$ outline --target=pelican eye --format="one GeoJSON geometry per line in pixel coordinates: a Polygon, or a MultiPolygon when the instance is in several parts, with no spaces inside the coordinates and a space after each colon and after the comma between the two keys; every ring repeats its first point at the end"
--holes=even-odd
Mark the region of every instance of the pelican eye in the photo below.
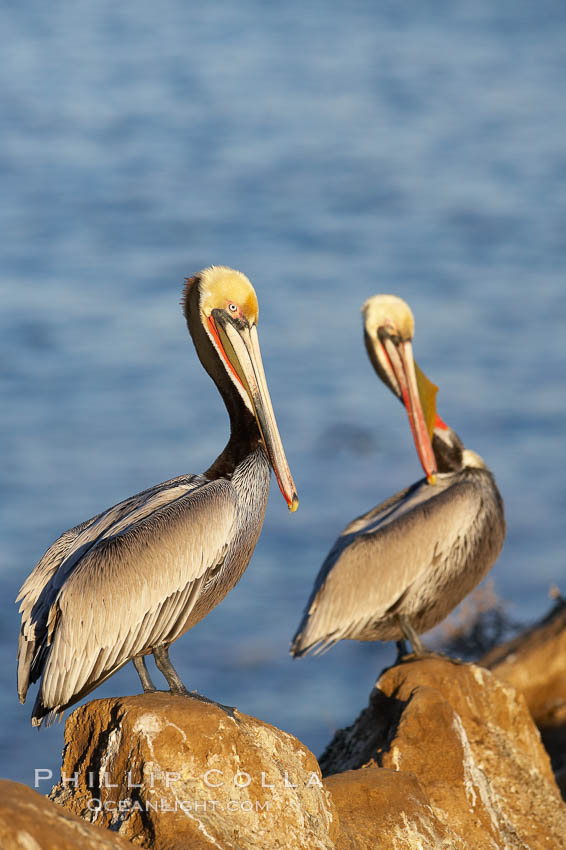
{"type": "Polygon", "coordinates": [[[231,311],[229,312],[236,313],[238,310],[238,308],[236,304],[234,303],[229,303],[228,308],[231,311]]]}
{"type": "Polygon", "coordinates": [[[389,322],[387,322],[378,327],[377,334],[379,340],[383,342],[384,340],[388,339],[395,343],[400,342],[400,335],[398,332],[396,326],[389,322]]]}

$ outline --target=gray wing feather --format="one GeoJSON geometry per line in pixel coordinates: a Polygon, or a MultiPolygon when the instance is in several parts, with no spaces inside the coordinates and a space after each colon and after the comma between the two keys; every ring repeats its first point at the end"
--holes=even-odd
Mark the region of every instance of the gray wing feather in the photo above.
{"type": "Polygon", "coordinates": [[[42,689],[44,705],[64,704],[66,696],[80,691],[86,682],[120,666],[130,657],[144,650],[173,623],[179,620],[183,601],[187,605],[206,570],[224,555],[236,514],[236,494],[228,481],[211,482],[202,476],[180,476],[130,498],[60,536],[45,554],[22,587],[18,598],[22,615],[18,665],[18,691],[23,702],[30,681],[35,681],[44,669],[42,689]]]}
{"type": "Polygon", "coordinates": [[[18,647],[18,692],[21,702],[25,701],[30,681],[35,681],[40,674],[45,660],[45,637],[50,643],[54,620],[51,607],[65,578],[77,563],[80,558],[112,524],[117,517],[122,517],[141,501],[145,495],[157,488],[136,495],[64,532],[47,550],[20,589],[16,602],[21,602],[19,610],[22,616],[18,647]]]}
{"type": "Polygon", "coordinates": [[[183,475],[147,489],[113,506],[106,511],[91,518],[64,532],[48,549],[37,564],[20,589],[16,602],[21,602],[19,611],[22,615],[22,626],[25,631],[30,619],[30,613],[42,595],[48,609],[69,573],[88,549],[101,538],[109,533],[116,533],[124,528],[124,523],[135,521],[150,513],[156,507],[178,497],[181,493],[178,487],[183,487],[185,492],[207,482],[203,475],[183,475]],[[51,593],[49,599],[45,599],[45,590],[49,585],[51,593]]]}
{"type": "Polygon", "coordinates": [[[72,549],[75,541],[82,531],[90,526],[101,515],[98,515],[64,532],[44,554],[22,586],[15,602],[21,602],[19,612],[23,615],[18,644],[18,692],[21,702],[25,701],[29,682],[30,669],[35,651],[38,626],[41,622],[45,628],[45,623],[51,602],[50,598],[39,601],[43,591],[50,582],[64,560],[72,549]]]}
{"type": "Polygon", "coordinates": [[[153,646],[170,642],[186,625],[206,573],[224,558],[236,516],[236,494],[228,481],[213,481],[159,508],[149,515],[122,529],[115,535],[108,533],[83,557],[66,581],[51,608],[57,622],[42,681],[42,702],[49,706],[65,705],[91,681],[108,675],[132,657],[150,650],[153,646]]]}
{"type": "Polygon", "coordinates": [[[335,543],[320,570],[292,645],[292,654],[301,655],[313,651],[317,654],[329,648],[341,639],[357,637],[372,623],[377,621],[393,608],[403,594],[436,563],[446,557],[458,543],[463,528],[469,525],[470,514],[480,509],[480,496],[476,489],[465,482],[433,488],[420,481],[349,524],[335,543]],[[423,512],[428,526],[423,534],[423,512]]]}

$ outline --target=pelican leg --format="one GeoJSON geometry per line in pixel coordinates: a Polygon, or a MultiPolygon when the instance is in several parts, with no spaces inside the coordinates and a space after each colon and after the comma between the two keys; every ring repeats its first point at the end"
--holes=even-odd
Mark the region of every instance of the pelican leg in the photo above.
{"type": "Polygon", "coordinates": [[[398,614],[397,617],[398,623],[404,638],[410,642],[416,655],[420,656],[428,654],[428,652],[422,643],[418,635],[408,619],[402,615],[398,614]]]}
{"type": "Polygon", "coordinates": [[[168,647],[163,645],[152,649],[156,665],[160,671],[164,676],[169,684],[171,693],[175,694],[188,695],[188,691],[174,668],[168,654],[168,647]]]}
{"type": "Polygon", "coordinates": [[[147,668],[144,656],[137,656],[132,659],[135,668],[140,678],[144,693],[153,692],[157,690],[151,679],[149,672],[147,668]]]}
{"type": "Polygon", "coordinates": [[[395,663],[398,664],[402,659],[402,658],[408,654],[407,645],[405,638],[396,641],[397,655],[395,663]]]}

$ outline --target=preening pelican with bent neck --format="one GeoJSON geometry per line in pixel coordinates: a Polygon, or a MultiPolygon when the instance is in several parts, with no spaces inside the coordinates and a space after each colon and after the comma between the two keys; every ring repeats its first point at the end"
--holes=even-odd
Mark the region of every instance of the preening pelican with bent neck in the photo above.
{"type": "Polygon", "coordinates": [[[249,562],[262,527],[272,467],[290,512],[297,509],[298,498],[277,428],[261,358],[257,334],[258,304],[254,289],[245,275],[226,267],[210,267],[186,282],[183,305],[188,328],[201,362],[221,393],[230,418],[230,439],[222,452],[204,474],[182,475],[141,492],[62,534],[43,556],[21,588],[18,598],[22,618],[18,652],[18,694],[23,703],[30,684],[42,678],[32,714],[32,725],[40,726],[46,716],[48,723],[132,659],[145,692],[155,690],[143,658],[150,652],[173,693],[187,693],[167,654],[171,643],[205,617],[238,582],[249,562]]]}
{"type": "Polygon", "coordinates": [[[492,474],[478,454],[465,448],[459,438],[436,414],[436,387],[424,376],[412,357],[414,322],[409,306],[397,296],[377,295],[364,304],[364,337],[368,354],[377,374],[406,407],[416,447],[426,477],[351,522],[343,531],[321,567],[291,647],[291,655],[318,654],[343,639],[397,641],[400,653],[404,652],[404,640],[410,640],[417,655],[426,652],[418,636],[441,622],[490,570],[504,545],[505,529],[503,502],[492,474]]]}

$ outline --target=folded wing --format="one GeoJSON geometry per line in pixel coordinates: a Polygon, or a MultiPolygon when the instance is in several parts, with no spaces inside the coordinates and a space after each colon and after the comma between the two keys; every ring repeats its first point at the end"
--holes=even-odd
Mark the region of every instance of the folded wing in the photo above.
{"type": "Polygon", "coordinates": [[[464,482],[446,486],[440,481],[434,488],[423,481],[402,492],[350,523],[337,540],[321,568],[292,645],[291,653],[298,656],[313,652],[318,655],[342,639],[360,639],[365,631],[390,612],[413,584],[421,579],[425,573],[450,559],[462,543],[462,530],[469,527],[470,516],[480,509],[480,498],[474,488],[464,482]],[[423,513],[427,516],[426,531],[423,535],[423,513]]]}
{"type": "Polygon", "coordinates": [[[153,646],[172,641],[181,634],[207,581],[221,566],[232,538],[238,496],[228,480],[209,481],[202,476],[182,476],[130,498],[61,536],[43,557],[20,591],[22,619],[19,653],[19,694],[23,702],[29,684],[43,674],[38,700],[42,707],[53,709],[73,703],[134,656],[149,650],[153,646]]]}

